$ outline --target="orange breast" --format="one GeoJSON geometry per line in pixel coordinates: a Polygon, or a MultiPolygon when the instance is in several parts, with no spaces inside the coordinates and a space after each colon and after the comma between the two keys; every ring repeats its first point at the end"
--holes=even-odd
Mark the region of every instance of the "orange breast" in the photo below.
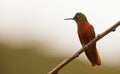
{"type": "Polygon", "coordinates": [[[80,39],[82,45],[84,45],[88,43],[93,39],[95,34],[94,34],[92,26],[90,24],[86,24],[82,23],[84,24],[79,24],[78,27],[78,35],[80,39]]]}

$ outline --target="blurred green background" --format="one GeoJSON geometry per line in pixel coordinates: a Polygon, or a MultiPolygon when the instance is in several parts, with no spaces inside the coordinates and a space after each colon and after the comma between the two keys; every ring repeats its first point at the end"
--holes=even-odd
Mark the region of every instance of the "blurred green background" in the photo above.
{"type": "MultiPolygon", "coordinates": [[[[29,42],[28,44],[24,44],[20,46],[18,46],[16,47],[6,43],[2,42],[0,44],[0,74],[46,74],[53,68],[65,59],[66,57],[57,56],[57,55],[53,57],[51,56],[47,56],[49,55],[44,54],[43,50],[47,50],[51,49],[45,46],[47,45],[40,43],[31,43],[29,42]],[[40,52],[39,53],[37,49],[39,49],[40,52]]],[[[60,74],[115,74],[115,73],[119,74],[120,72],[120,66],[114,67],[110,67],[104,66],[102,63],[102,66],[98,67],[95,68],[91,67],[91,65],[80,60],[77,59],[73,61],[63,68],[59,73],[60,74]]]]}

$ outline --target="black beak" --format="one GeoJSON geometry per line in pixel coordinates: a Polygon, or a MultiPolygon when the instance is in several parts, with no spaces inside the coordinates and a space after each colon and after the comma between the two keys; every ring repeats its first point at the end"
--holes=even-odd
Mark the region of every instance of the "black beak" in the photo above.
{"type": "Polygon", "coordinates": [[[67,19],[63,19],[66,20],[75,20],[72,18],[65,18],[67,19]]]}

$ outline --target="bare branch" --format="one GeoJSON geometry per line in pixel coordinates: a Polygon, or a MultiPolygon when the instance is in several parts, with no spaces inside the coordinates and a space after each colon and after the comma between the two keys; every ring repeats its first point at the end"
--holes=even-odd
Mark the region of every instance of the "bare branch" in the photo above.
{"type": "Polygon", "coordinates": [[[92,41],[85,45],[86,46],[82,48],[75,53],[71,56],[67,58],[57,66],[51,70],[48,74],[57,74],[59,70],[60,70],[66,65],[76,58],[77,57],[84,51],[86,50],[95,43],[109,33],[113,31],[115,31],[116,28],[120,25],[120,21],[119,20],[116,24],[109,28],[107,30],[100,34],[92,40],[92,41]]]}

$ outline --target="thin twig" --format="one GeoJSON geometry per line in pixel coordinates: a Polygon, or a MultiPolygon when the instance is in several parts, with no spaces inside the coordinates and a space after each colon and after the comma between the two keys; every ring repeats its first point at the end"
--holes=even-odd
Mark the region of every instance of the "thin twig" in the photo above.
{"type": "Polygon", "coordinates": [[[112,31],[116,31],[114,30],[120,25],[120,21],[119,20],[116,24],[109,28],[107,30],[100,34],[87,44],[86,43],[85,47],[82,48],[75,53],[71,56],[67,58],[57,66],[51,70],[48,74],[57,74],[59,71],[60,70],[66,65],[76,58],[77,57],[84,51],[86,50],[95,43],[106,35],[112,31]]]}

